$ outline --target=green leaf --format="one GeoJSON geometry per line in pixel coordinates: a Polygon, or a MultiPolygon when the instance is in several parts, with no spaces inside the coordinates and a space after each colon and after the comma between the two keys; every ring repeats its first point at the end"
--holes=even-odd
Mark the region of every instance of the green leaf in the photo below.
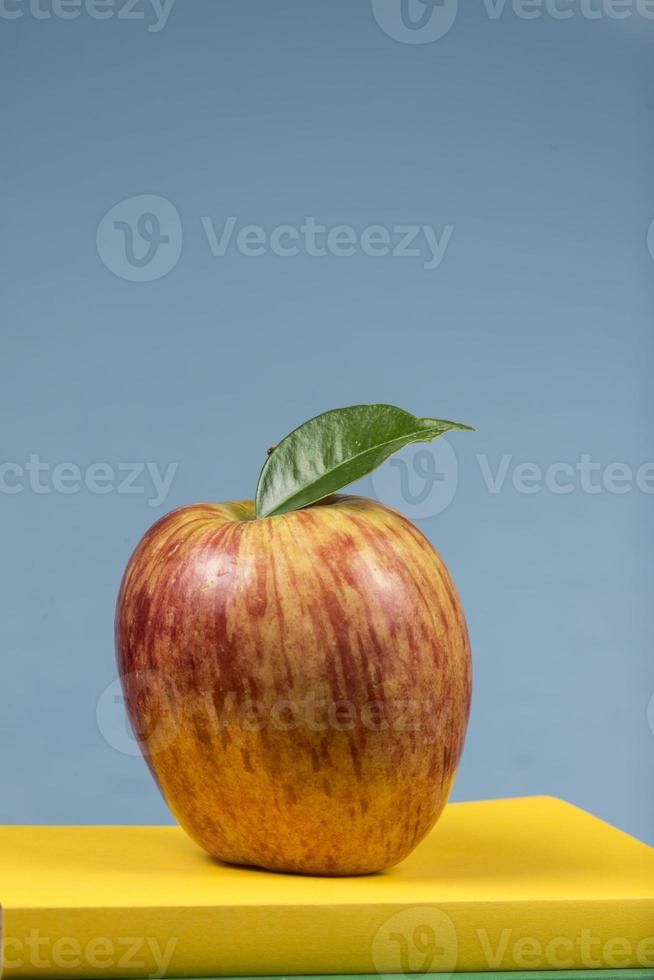
{"type": "Polygon", "coordinates": [[[373,404],[353,406],[329,411],[306,422],[291,432],[272,450],[260,474],[256,494],[256,514],[258,518],[274,516],[305,507],[346,486],[371,472],[394,453],[410,443],[430,441],[451,430],[474,430],[469,426],[451,421],[417,417],[392,405],[373,404]]]}

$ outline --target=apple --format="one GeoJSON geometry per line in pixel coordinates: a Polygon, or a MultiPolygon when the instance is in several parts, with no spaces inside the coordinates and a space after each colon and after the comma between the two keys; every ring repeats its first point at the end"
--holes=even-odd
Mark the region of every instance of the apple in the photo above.
{"type": "Polygon", "coordinates": [[[403,860],[433,826],[448,799],[462,751],[471,697],[470,647],[462,608],[447,568],[429,541],[407,518],[381,504],[359,496],[332,495],[307,507],[257,519],[254,501],[185,506],[165,516],[146,533],[129,562],[119,592],[116,617],[116,650],[130,720],[148,763],[177,821],[202,848],[222,861],[318,875],[352,875],[383,870],[403,860]]]}

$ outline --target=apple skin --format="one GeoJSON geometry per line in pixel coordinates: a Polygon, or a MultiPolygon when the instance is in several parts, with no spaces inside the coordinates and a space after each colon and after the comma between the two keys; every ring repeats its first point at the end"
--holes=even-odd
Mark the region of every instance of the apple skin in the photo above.
{"type": "Polygon", "coordinates": [[[435,823],[449,796],[463,746],[471,697],[471,661],[467,630],[460,602],[446,567],[428,540],[401,514],[363,497],[338,495],[308,508],[256,521],[253,501],[185,506],[165,516],[146,533],[129,562],[119,592],[116,617],[116,651],[128,712],[139,744],[173,814],[190,836],[211,855],[228,862],[317,875],[363,874],[391,867],[409,854],[435,823]]]}

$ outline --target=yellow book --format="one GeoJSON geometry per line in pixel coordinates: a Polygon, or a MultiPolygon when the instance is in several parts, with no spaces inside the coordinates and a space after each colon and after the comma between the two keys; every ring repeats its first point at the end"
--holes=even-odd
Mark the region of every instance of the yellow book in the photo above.
{"type": "Polygon", "coordinates": [[[450,804],[435,828],[409,858],[388,873],[354,878],[301,877],[223,865],[207,856],[177,827],[0,827],[0,897],[4,918],[4,969],[6,977],[159,977],[426,972],[654,968],[654,850],[567,803],[544,797],[450,804]]]}

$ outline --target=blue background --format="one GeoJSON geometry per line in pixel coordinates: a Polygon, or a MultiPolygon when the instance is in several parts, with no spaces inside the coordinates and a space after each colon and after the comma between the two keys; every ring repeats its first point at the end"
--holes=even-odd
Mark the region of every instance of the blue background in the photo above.
{"type": "Polygon", "coordinates": [[[653,201],[654,22],[641,16],[524,20],[509,9],[493,20],[479,3],[462,5],[452,29],[435,43],[403,44],[381,29],[368,2],[177,1],[163,30],[148,31],[148,20],[39,19],[25,7],[17,19],[0,19],[0,61],[3,84],[1,462],[23,466],[33,453],[51,465],[134,462],[178,463],[168,499],[154,508],[145,494],[37,491],[0,492],[2,538],[1,601],[0,821],[5,822],[164,822],[170,818],[141,759],[121,749],[120,714],[108,721],[114,694],[113,630],[114,598],[127,557],[148,524],[170,508],[194,500],[251,497],[266,447],[308,416],[341,404],[386,400],[423,414],[468,420],[478,432],[450,437],[459,465],[457,492],[448,508],[418,521],[449,564],[465,604],[473,643],[475,691],[469,734],[454,798],[557,794],[654,843],[652,663],[652,496],[633,485],[625,492],[518,492],[511,475],[517,463],[575,463],[586,453],[603,467],[623,461],[634,469],[652,458],[652,259],[646,243],[653,201]],[[326,225],[419,224],[455,227],[441,266],[428,271],[417,257],[334,256],[212,255],[200,218],[264,226],[299,225],[307,214],[326,225]],[[101,219],[117,203],[147,193],[174,203],[183,231],[179,260],[167,275],[152,281],[129,281],[106,266],[95,242],[101,219]],[[484,483],[479,454],[494,472],[508,453],[510,474],[497,494],[484,483]]]}

